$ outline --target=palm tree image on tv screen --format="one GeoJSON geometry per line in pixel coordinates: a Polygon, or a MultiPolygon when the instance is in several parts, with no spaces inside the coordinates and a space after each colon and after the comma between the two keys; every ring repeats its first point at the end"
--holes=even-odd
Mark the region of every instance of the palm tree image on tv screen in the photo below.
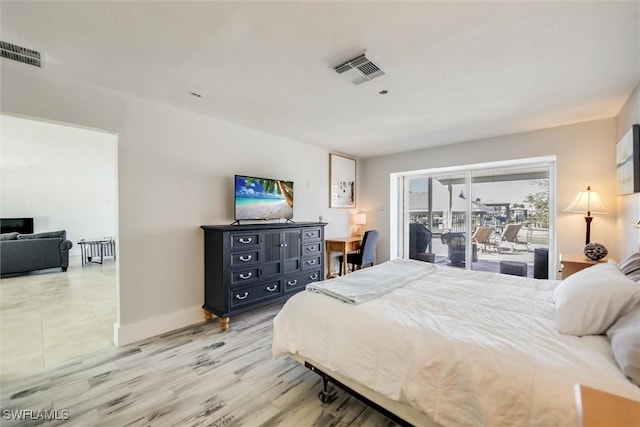
{"type": "Polygon", "coordinates": [[[288,181],[235,175],[235,220],[242,220],[293,219],[293,181],[288,181]]]}

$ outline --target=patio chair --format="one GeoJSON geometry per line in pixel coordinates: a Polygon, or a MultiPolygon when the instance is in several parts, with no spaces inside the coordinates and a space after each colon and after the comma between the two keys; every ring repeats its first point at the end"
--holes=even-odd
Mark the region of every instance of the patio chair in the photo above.
{"type": "Polygon", "coordinates": [[[423,261],[430,260],[434,256],[428,256],[432,254],[427,254],[428,247],[432,239],[432,232],[427,227],[422,224],[416,223],[411,223],[409,226],[409,259],[418,259],[423,261]]]}
{"type": "Polygon", "coordinates": [[[516,245],[524,246],[524,249],[520,249],[529,252],[530,250],[528,242],[523,242],[518,239],[518,234],[523,224],[507,224],[501,236],[502,242],[507,242],[511,244],[512,249],[514,252],[518,249],[516,245]]]}
{"type": "Polygon", "coordinates": [[[476,243],[481,251],[486,251],[487,247],[491,247],[496,248],[496,242],[491,239],[494,229],[494,227],[490,226],[478,226],[473,235],[472,236],[472,242],[476,243]],[[482,247],[478,246],[482,244],[482,247]]]}
{"type": "Polygon", "coordinates": [[[458,266],[464,265],[465,257],[465,238],[464,233],[460,232],[445,232],[441,234],[441,239],[442,243],[446,244],[448,248],[448,258],[451,265],[458,266]]]}
{"type": "MultiPolygon", "coordinates": [[[[465,263],[465,232],[452,232],[448,231],[441,234],[441,242],[448,246],[448,258],[451,266],[463,266],[465,263]]],[[[477,244],[472,242],[472,262],[477,262],[477,244]]]]}

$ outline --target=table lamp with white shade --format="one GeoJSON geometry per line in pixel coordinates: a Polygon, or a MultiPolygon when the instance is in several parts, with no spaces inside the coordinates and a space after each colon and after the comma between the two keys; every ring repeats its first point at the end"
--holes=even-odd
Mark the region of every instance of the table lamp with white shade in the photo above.
{"type": "Polygon", "coordinates": [[[362,226],[366,224],[366,214],[362,213],[357,213],[359,214],[353,214],[352,217],[352,224],[356,225],[357,229],[356,236],[361,237],[363,236],[362,226]]]}
{"type": "Polygon", "coordinates": [[[590,214],[607,214],[599,195],[597,192],[591,190],[589,185],[586,190],[580,192],[573,201],[564,211],[568,212],[585,213],[586,231],[586,244],[590,244],[590,228],[593,218],[590,214]]]}

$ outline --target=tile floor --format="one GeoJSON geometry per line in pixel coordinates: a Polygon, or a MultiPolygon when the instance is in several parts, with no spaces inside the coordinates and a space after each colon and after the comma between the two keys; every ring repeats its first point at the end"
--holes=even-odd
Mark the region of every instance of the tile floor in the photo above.
{"type": "Polygon", "coordinates": [[[19,378],[41,368],[51,366],[95,351],[113,347],[113,325],[116,320],[116,268],[113,258],[106,258],[104,264],[88,264],[83,267],[79,256],[72,257],[67,273],[56,268],[13,277],[0,278],[0,380],[19,378]]]}

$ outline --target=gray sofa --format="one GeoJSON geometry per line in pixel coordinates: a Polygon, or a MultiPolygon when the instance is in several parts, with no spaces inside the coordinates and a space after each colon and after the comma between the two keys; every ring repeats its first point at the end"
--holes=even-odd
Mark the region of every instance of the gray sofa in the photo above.
{"type": "Polygon", "coordinates": [[[66,230],[32,234],[4,233],[0,235],[0,275],[29,272],[30,271],[60,267],[63,272],[67,271],[69,260],[69,250],[73,245],[71,241],[66,239],[66,230]]]}

